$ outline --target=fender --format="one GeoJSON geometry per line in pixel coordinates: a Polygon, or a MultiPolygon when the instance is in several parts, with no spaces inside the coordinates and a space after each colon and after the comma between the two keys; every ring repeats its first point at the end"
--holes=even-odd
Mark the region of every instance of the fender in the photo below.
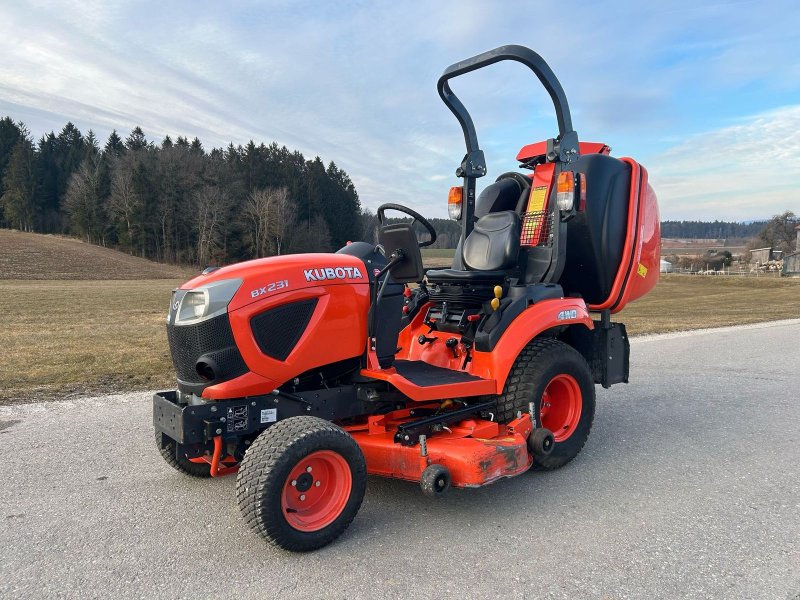
{"type": "Polygon", "coordinates": [[[544,331],[555,327],[581,325],[590,330],[594,329],[594,323],[589,314],[584,300],[580,298],[548,299],[534,304],[522,312],[509,326],[491,352],[474,351],[470,367],[473,374],[486,379],[494,379],[496,383],[496,394],[502,393],[509,373],[519,354],[528,343],[544,331]]]}

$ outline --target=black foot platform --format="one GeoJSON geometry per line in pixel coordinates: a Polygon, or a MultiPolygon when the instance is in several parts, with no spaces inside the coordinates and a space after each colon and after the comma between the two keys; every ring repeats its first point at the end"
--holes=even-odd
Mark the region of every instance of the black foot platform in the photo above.
{"type": "Polygon", "coordinates": [[[452,370],[431,365],[422,361],[411,361],[397,360],[392,365],[401,376],[417,386],[424,387],[466,382],[480,380],[480,378],[465,372],[452,370]]]}

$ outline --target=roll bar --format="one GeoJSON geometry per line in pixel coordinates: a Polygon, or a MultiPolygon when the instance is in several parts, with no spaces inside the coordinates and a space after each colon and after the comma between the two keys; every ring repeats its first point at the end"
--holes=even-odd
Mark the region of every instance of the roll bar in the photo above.
{"type": "Polygon", "coordinates": [[[458,176],[477,177],[483,176],[486,172],[485,161],[479,147],[476,131],[470,115],[462,103],[449,87],[449,80],[478,69],[505,60],[512,60],[522,63],[531,69],[541,82],[551,97],[555,108],[559,130],[559,138],[553,142],[553,154],[547,157],[553,161],[557,156],[561,161],[568,162],[578,157],[579,151],[577,134],[572,128],[571,116],[566,96],[557,78],[542,57],[528,48],[518,45],[505,45],[456,63],[448,67],[439,79],[437,85],[439,95],[458,120],[463,130],[468,153],[458,176]]]}

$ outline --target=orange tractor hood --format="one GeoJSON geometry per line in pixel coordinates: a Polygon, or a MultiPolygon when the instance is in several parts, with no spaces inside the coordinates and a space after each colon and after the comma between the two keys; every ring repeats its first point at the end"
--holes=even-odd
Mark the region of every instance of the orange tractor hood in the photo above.
{"type": "Polygon", "coordinates": [[[199,275],[182,285],[180,289],[194,289],[213,282],[231,279],[242,279],[242,284],[228,305],[228,311],[233,312],[245,306],[288,292],[314,287],[348,284],[368,284],[368,274],[363,261],[351,255],[327,253],[310,253],[271,257],[251,260],[227,266],[199,275]]]}

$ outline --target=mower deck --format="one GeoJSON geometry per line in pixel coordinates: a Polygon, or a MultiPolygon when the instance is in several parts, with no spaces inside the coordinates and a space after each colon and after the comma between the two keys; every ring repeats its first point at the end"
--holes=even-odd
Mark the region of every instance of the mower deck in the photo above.
{"type": "Polygon", "coordinates": [[[479,487],[506,477],[512,477],[529,469],[534,459],[528,452],[527,438],[532,429],[530,417],[526,414],[506,425],[473,417],[439,427],[430,435],[403,435],[404,431],[415,431],[408,425],[425,420],[414,421],[414,413],[436,410],[430,407],[417,407],[369,417],[367,423],[348,426],[344,428],[356,441],[364,454],[369,474],[420,482],[423,473],[432,463],[447,467],[454,487],[479,487]],[[414,438],[402,441],[400,437],[414,438]]]}

